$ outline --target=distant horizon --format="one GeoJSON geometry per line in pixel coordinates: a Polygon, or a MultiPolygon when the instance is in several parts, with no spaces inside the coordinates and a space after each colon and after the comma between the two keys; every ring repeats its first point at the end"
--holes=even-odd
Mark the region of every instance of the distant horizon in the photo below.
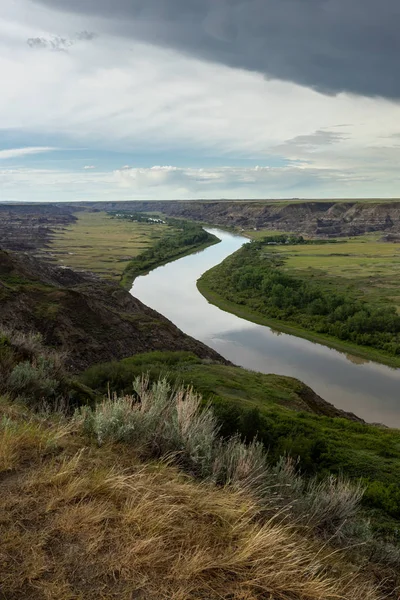
{"type": "Polygon", "coordinates": [[[12,201],[4,200],[0,200],[0,204],[34,205],[47,204],[100,204],[131,203],[176,202],[184,203],[187,202],[203,202],[207,203],[218,202],[233,202],[244,203],[249,202],[262,203],[307,202],[400,202],[400,197],[384,198],[372,198],[296,198],[266,199],[253,198],[243,199],[233,198],[193,199],[162,199],[108,200],[60,200],[26,201],[18,200],[12,201]]]}

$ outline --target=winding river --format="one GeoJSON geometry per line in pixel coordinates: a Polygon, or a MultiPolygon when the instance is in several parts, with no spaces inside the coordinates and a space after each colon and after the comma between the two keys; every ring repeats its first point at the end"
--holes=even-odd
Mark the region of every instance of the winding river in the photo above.
{"type": "Polygon", "coordinates": [[[298,378],[310,386],[321,396],[339,408],[353,412],[369,422],[377,422],[400,428],[400,369],[393,369],[377,363],[363,361],[316,343],[287,334],[276,332],[265,326],[254,324],[211,305],[197,290],[196,282],[203,273],[221,262],[247,242],[247,238],[211,228],[207,229],[223,241],[200,252],[177,260],[136,279],[131,293],[143,302],[168,318],[183,331],[213,348],[230,361],[245,368],[266,373],[274,373],[298,378]]]}

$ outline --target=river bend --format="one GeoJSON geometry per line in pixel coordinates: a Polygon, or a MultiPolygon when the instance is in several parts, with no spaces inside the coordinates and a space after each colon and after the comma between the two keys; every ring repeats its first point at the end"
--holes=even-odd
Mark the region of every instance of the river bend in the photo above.
{"type": "Polygon", "coordinates": [[[395,369],[373,362],[366,362],[316,343],[290,335],[276,332],[265,326],[254,324],[211,305],[197,290],[196,282],[203,273],[219,263],[242,246],[249,239],[212,228],[207,229],[223,241],[200,252],[184,257],[137,278],[131,291],[132,295],[165,316],[186,333],[210,346],[230,361],[245,368],[266,373],[274,373],[298,378],[310,386],[321,396],[339,408],[352,412],[370,422],[377,422],[400,428],[400,369],[395,369]]]}

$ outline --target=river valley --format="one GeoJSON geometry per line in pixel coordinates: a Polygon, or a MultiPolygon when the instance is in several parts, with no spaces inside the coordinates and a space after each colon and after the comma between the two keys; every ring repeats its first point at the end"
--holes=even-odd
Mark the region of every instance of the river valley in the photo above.
{"type": "Polygon", "coordinates": [[[400,428],[400,369],[393,369],[377,363],[363,361],[316,343],[294,336],[274,331],[265,326],[255,324],[223,311],[208,302],[197,289],[196,282],[203,273],[221,262],[247,242],[247,238],[210,227],[209,231],[221,239],[221,243],[158,268],[146,275],[136,278],[131,293],[144,303],[165,316],[186,333],[200,340],[234,363],[245,368],[266,373],[274,373],[298,378],[314,389],[319,395],[339,408],[353,412],[367,421],[400,428]]]}

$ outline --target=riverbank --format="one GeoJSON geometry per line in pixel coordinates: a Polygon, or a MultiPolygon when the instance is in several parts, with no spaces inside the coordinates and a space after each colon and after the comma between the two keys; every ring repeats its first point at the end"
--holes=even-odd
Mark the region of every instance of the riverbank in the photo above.
{"type": "Polygon", "coordinates": [[[216,229],[210,229],[211,233],[221,238],[222,242],[203,251],[173,262],[160,269],[156,269],[146,276],[137,278],[131,293],[145,304],[164,315],[186,333],[210,347],[232,363],[253,371],[270,374],[293,377],[304,382],[320,396],[340,409],[354,413],[369,423],[382,423],[390,427],[400,427],[400,412],[398,400],[398,391],[400,383],[400,371],[376,362],[369,362],[365,359],[354,358],[354,348],[348,348],[351,357],[296,335],[277,335],[269,327],[255,324],[245,318],[249,315],[236,316],[233,307],[221,306],[225,311],[209,301],[199,292],[196,283],[201,276],[236,252],[247,241],[242,237],[216,229]]]}
{"type": "Polygon", "coordinates": [[[207,272],[197,281],[197,288],[202,295],[212,304],[224,311],[235,315],[250,322],[268,327],[274,331],[291,335],[302,338],[315,343],[321,344],[338,351],[351,356],[357,357],[366,361],[377,362],[395,369],[400,368],[400,358],[387,355],[372,348],[359,346],[360,345],[340,341],[331,336],[318,334],[307,330],[290,323],[286,323],[280,320],[268,318],[242,305],[229,301],[211,289],[207,283],[207,272]]]}

